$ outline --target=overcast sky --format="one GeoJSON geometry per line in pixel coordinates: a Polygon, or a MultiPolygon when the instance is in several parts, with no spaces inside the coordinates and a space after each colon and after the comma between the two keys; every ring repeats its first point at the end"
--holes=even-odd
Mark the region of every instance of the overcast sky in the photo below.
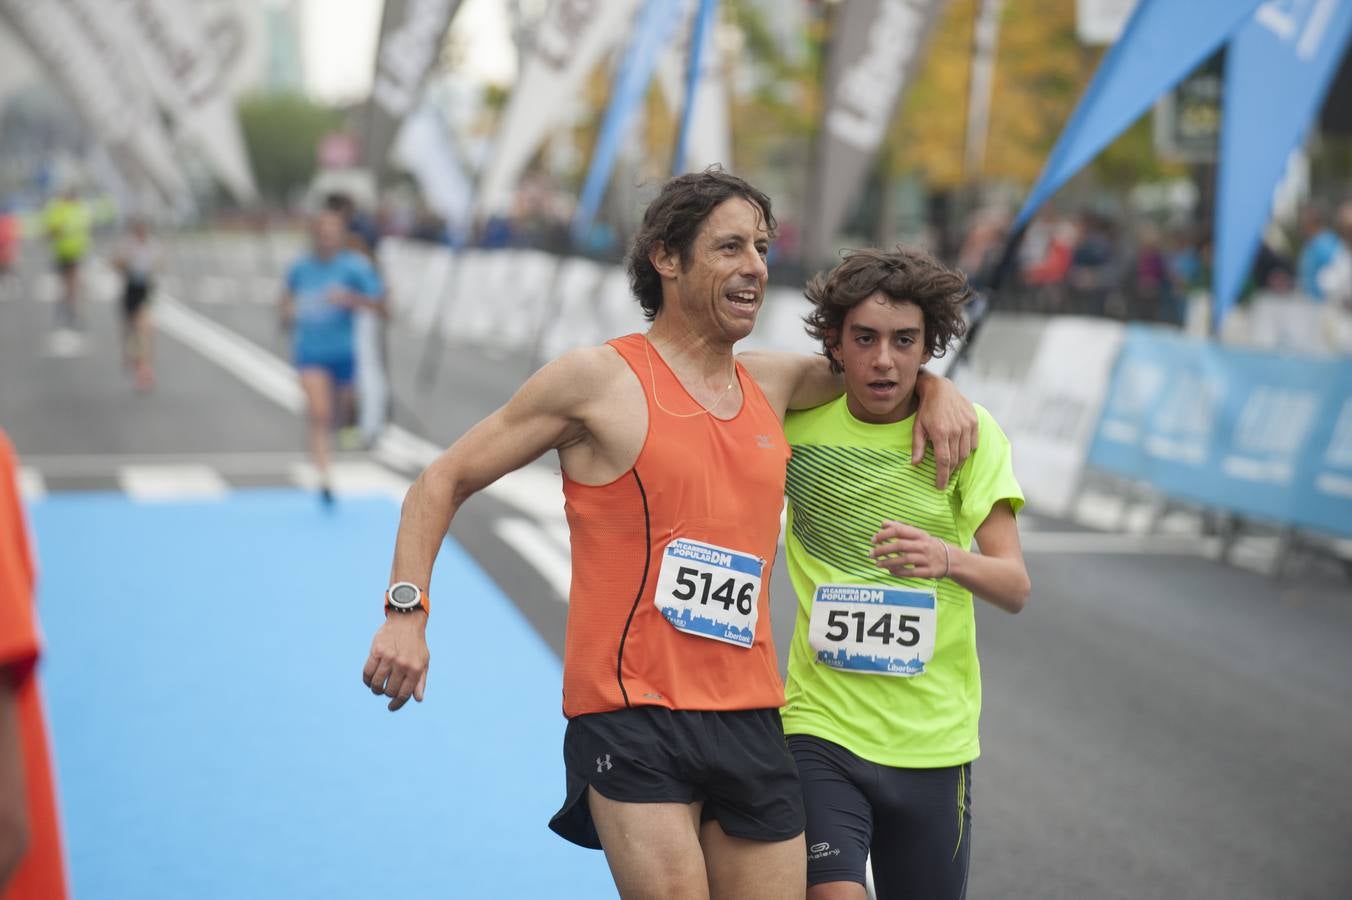
{"type": "MultiPolygon", "coordinates": [[[[347,102],[364,98],[369,91],[383,0],[346,0],[340,5],[328,0],[301,0],[301,27],[308,90],[317,98],[329,102],[347,102]]],[[[481,79],[502,83],[510,80],[515,70],[515,54],[504,0],[463,0],[452,25],[466,54],[464,66],[468,73],[481,79]]]]}

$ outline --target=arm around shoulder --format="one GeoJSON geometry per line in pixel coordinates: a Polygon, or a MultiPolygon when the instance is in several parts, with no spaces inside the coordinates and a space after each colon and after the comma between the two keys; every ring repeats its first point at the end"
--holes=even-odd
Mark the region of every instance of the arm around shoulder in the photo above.
{"type": "Polygon", "coordinates": [[[752,376],[781,417],[787,410],[808,409],[836,399],[844,392],[843,377],[832,372],[829,361],[825,357],[778,351],[746,351],[736,357],[752,376]]]}
{"type": "Polygon", "coordinates": [[[916,383],[919,404],[913,425],[912,462],[917,465],[923,460],[926,443],[933,447],[936,467],[936,486],[943,489],[952,473],[957,470],[978,445],[979,421],[973,405],[949,379],[928,372],[922,369],[916,383]]]}

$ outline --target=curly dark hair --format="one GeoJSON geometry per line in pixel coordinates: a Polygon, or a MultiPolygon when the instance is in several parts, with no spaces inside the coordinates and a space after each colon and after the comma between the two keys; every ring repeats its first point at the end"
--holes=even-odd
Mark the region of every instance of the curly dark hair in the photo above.
{"type": "Polygon", "coordinates": [[[666,182],[658,196],[647,206],[640,229],[635,238],[627,262],[630,285],[648,321],[652,321],[662,306],[661,277],[650,261],[650,255],[659,244],[679,254],[683,270],[689,267],[691,246],[702,225],[715,208],[730,198],[741,197],[759,207],[769,234],[773,237],[776,227],[769,197],[742,179],[724,171],[716,164],[701,172],[677,176],[666,182]]]}
{"type": "Polygon", "coordinates": [[[839,342],[845,318],[850,309],[879,292],[895,302],[911,302],[919,307],[923,315],[925,350],[934,358],[943,356],[951,340],[964,334],[967,327],[961,309],[973,294],[963,274],[949,268],[921,249],[897,245],[896,250],[861,249],[848,252],[839,266],[828,272],[819,273],[809,281],[805,294],[815,307],[804,319],[809,335],[819,340],[834,372],[843,372],[843,367],[830,353],[831,341],[839,342]]]}

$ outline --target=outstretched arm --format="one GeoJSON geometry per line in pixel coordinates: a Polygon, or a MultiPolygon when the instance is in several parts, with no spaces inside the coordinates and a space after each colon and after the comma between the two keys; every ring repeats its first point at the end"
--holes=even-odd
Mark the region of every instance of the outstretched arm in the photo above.
{"type": "Polygon", "coordinates": [[[897,577],[949,578],[1006,612],[1017,613],[1025,607],[1031,588],[1021,549],[1014,512],[1009,502],[1003,500],[995,504],[975,534],[981,553],[977,554],[943,541],[916,527],[897,522],[885,522],[873,539],[874,546],[870,553],[878,565],[897,577]]]}
{"type": "MultiPolygon", "coordinates": [[[[474,426],[422,472],[404,498],[390,578],[391,582],[408,581],[427,591],[437,551],[458,509],[467,498],[504,475],[531,462],[547,451],[584,439],[585,432],[577,413],[594,386],[594,367],[587,363],[586,351],[577,351],[547,365],[528,380],[507,404],[474,426]]],[[[390,696],[389,710],[398,710],[411,698],[423,700],[430,657],[425,639],[426,613],[417,611],[389,615],[375,635],[363,672],[363,680],[374,693],[390,696]]]]}

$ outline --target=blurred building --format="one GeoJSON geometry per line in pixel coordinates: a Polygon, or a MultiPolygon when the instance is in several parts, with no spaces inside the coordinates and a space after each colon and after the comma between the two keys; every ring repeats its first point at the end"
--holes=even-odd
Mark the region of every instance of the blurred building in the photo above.
{"type": "Polygon", "coordinates": [[[301,46],[300,0],[234,0],[229,4],[242,23],[245,38],[243,51],[236,69],[234,86],[239,93],[261,92],[268,93],[303,93],[305,81],[305,69],[301,46]]]}

